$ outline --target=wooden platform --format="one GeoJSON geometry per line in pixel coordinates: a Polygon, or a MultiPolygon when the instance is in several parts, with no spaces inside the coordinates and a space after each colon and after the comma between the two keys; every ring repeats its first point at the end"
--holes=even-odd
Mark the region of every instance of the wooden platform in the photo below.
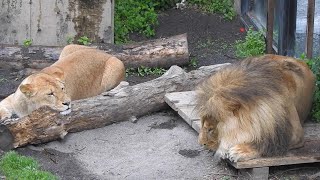
{"type": "MultiPolygon", "coordinates": [[[[307,123],[304,125],[305,131],[305,146],[301,148],[289,151],[285,156],[278,157],[262,158],[236,163],[228,162],[237,169],[250,169],[251,177],[257,177],[255,179],[265,179],[265,177],[261,177],[270,169],[267,167],[274,166],[287,165],[309,163],[320,162],[320,124],[311,123],[307,123]]],[[[195,110],[195,91],[187,91],[185,92],[180,92],[170,93],[165,95],[165,100],[168,105],[173,109],[195,130],[199,133],[200,127],[201,126],[200,119],[195,110]]]]}

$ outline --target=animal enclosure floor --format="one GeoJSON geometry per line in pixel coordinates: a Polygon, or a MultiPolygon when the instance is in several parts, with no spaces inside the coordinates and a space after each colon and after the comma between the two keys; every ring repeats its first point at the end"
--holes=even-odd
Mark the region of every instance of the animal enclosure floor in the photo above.
{"type": "MultiPolygon", "coordinates": [[[[228,162],[237,169],[265,167],[285,165],[299,164],[308,163],[320,162],[320,125],[313,123],[307,123],[304,125],[305,131],[305,143],[304,147],[289,151],[286,155],[277,157],[262,158],[241,162],[234,163],[228,162]]],[[[166,103],[182,117],[193,129],[199,133],[201,125],[199,117],[195,109],[195,91],[187,91],[185,92],[179,92],[169,93],[165,95],[165,99],[166,103]]]]}

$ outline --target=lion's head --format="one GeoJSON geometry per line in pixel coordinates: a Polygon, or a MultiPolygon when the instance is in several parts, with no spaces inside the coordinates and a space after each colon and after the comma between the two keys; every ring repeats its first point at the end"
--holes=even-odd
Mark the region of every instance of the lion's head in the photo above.
{"type": "Polygon", "coordinates": [[[70,96],[66,93],[65,85],[61,78],[63,76],[63,72],[52,74],[48,74],[40,72],[41,73],[34,74],[28,77],[19,87],[19,89],[22,93],[28,100],[28,110],[34,110],[41,107],[46,106],[58,111],[62,114],[67,114],[71,112],[71,103],[70,105],[71,100],[70,96]]]}
{"type": "Polygon", "coordinates": [[[207,148],[211,150],[215,150],[217,149],[219,144],[218,139],[218,134],[217,125],[215,121],[211,118],[206,116],[201,118],[201,127],[198,140],[199,142],[199,144],[203,145],[207,148]]]}

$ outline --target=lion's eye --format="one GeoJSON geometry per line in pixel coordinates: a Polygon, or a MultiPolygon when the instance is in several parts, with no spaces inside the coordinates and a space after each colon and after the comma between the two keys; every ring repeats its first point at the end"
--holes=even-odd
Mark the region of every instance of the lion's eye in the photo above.
{"type": "Polygon", "coordinates": [[[60,88],[63,90],[64,90],[64,87],[60,88]]]}
{"type": "Polygon", "coordinates": [[[52,96],[55,94],[52,92],[51,92],[46,95],[52,96]]]}

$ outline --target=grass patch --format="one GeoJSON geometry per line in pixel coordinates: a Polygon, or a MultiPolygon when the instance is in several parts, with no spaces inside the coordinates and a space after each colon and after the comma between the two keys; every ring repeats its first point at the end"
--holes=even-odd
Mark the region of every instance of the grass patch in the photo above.
{"type": "Polygon", "coordinates": [[[29,157],[22,156],[13,151],[10,151],[3,156],[0,161],[0,169],[2,174],[9,180],[56,180],[59,178],[55,176],[52,173],[40,170],[39,165],[35,160],[29,157]]]}
{"type": "Polygon", "coordinates": [[[147,37],[155,36],[155,31],[154,27],[158,24],[157,15],[155,9],[158,4],[153,0],[147,0],[143,1],[139,0],[122,0],[120,1],[116,1],[115,8],[115,15],[114,19],[115,25],[115,43],[120,44],[128,42],[129,38],[129,33],[137,32],[147,37]]]}
{"type": "Polygon", "coordinates": [[[194,68],[198,66],[198,61],[195,57],[191,57],[189,61],[189,65],[190,67],[194,67],[194,68]]]}
{"type": "Polygon", "coordinates": [[[161,68],[157,67],[153,68],[142,66],[141,66],[137,68],[127,68],[126,71],[126,75],[127,77],[131,75],[135,75],[143,77],[149,75],[160,75],[164,74],[167,70],[166,70],[163,68],[161,68]]]}
{"type": "Polygon", "coordinates": [[[197,5],[205,12],[211,13],[215,13],[222,14],[225,19],[230,20],[234,19],[234,18],[236,15],[233,4],[234,4],[234,0],[188,0],[187,2],[191,4],[197,5]]]}

